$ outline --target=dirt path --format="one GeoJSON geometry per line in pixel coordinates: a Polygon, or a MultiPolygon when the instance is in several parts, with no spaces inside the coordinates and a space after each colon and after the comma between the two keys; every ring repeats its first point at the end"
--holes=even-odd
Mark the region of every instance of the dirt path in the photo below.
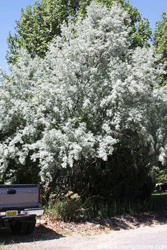
{"type": "Polygon", "coordinates": [[[74,250],[113,249],[112,247],[116,245],[118,246],[119,242],[127,242],[127,239],[133,235],[135,236],[141,232],[146,229],[152,230],[154,233],[160,226],[166,228],[163,230],[167,230],[167,212],[165,211],[160,213],[147,213],[113,217],[104,219],[93,219],[88,221],[76,222],[70,222],[66,223],[56,220],[51,222],[47,217],[43,217],[41,221],[37,223],[35,231],[32,235],[18,236],[14,236],[11,234],[9,229],[3,230],[0,231],[0,249],[5,250],[27,250],[31,249],[40,250],[62,249],[66,250],[74,250]],[[110,248],[106,247],[110,246],[110,248]]]}

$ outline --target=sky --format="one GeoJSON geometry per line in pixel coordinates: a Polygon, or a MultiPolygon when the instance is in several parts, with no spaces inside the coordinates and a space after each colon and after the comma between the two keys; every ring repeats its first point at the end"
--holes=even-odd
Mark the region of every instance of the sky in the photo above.
{"type": "MultiPolygon", "coordinates": [[[[36,0],[0,0],[0,67],[8,73],[9,73],[7,66],[7,63],[5,58],[8,47],[6,40],[7,40],[9,32],[10,30],[12,35],[15,33],[15,20],[19,20],[21,16],[21,8],[25,9],[27,5],[33,5],[35,1],[36,0]]],[[[155,22],[161,20],[161,15],[163,10],[167,12],[167,0],[129,0],[130,4],[131,4],[139,10],[139,12],[143,14],[142,16],[147,18],[149,19],[151,28],[154,30],[155,26],[155,22]]]]}

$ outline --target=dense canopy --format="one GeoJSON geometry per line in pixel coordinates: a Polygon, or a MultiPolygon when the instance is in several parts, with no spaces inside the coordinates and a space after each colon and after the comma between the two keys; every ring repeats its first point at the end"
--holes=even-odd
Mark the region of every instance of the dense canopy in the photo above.
{"type": "MultiPolygon", "coordinates": [[[[27,9],[21,11],[21,16],[20,20],[16,21],[16,25],[15,30],[16,32],[13,36],[10,31],[7,41],[8,45],[8,49],[6,57],[8,63],[15,63],[18,57],[18,53],[20,48],[25,48],[31,56],[32,58],[39,57],[44,58],[49,44],[55,36],[61,35],[61,24],[64,22],[68,23],[69,17],[72,17],[73,21],[75,22],[79,16],[84,18],[86,14],[86,7],[90,5],[91,0],[74,0],[44,0],[40,1],[36,1],[33,6],[30,5],[25,8],[27,9]]],[[[129,1],[121,0],[97,0],[107,7],[111,7],[112,3],[115,2],[119,3],[121,8],[129,13],[129,23],[132,29],[129,34],[131,38],[130,44],[132,48],[139,46],[141,47],[149,45],[149,39],[151,38],[152,32],[147,19],[141,17],[141,15],[138,10],[129,3],[129,1]]]]}
{"type": "Polygon", "coordinates": [[[87,15],[85,19],[79,18],[75,24],[71,21],[68,26],[64,23],[61,27],[61,36],[56,37],[50,45],[49,50],[46,54],[45,59],[32,58],[24,49],[20,50],[19,58],[15,65],[10,65],[12,73],[9,78],[1,73],[0,102],[0,170],[3,178],[15,178],[20,171],[24,171],[30,163],[34,170],[39,167],[42,181],[48,182],[52,179],[52,175],[56,169],[73,165],[81,159],[106,160],[111,156],[118,145],[128,149],[131,153],[134,167],[138,165],[139,154],[145,167],[155,164],[158,159],[165,164],[167,145],[166,137],[167,131],[166,127],[167,121],[167,94],[166,87],[160,88],[158,84],[160,75],[164,73],[163,66],[157,63],[159,57],[154,56],[154,47],[130,49],[130,39],[131,27],[126,24],[130,21],[127,13],[115,3],[109,9],[94,1],[87,9],[87,15]]]}

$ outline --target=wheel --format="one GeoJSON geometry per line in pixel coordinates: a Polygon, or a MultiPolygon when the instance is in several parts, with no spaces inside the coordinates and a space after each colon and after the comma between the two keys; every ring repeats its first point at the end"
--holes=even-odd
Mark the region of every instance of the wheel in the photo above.
{"type": "Polygon", "coordinates": [[[33,233],[33,232],[35,228],[36,221],[27,223],[28,225],[27,226],[27,230],[26,228],[25,234],[29,234],[33,233]]]}
{"type": "Polygon", "coordinates": [[[11,222],[10,227],[12,234],[16,235],[23,234],[29,234],[33,233],[33,232],[35,228],[36,220],[34,220],[30,222],[26,221],[28,222],[24,222],[16,221],[13,225],[11,222]]]}
{"type": "Polygon", "coordinates": [[[26,234],[26,233],[28,226],[28,222],[23,222],[20,224],[22,224],[21,228],[21,232],[22,234],[26,234]]]}
{"type": "Polygon", "coordinates": [[[12,234],[17,235],[21,233],[22,227],[22,223],[17,221],[15,224],[10,224],[10,227],[12,234]]]}

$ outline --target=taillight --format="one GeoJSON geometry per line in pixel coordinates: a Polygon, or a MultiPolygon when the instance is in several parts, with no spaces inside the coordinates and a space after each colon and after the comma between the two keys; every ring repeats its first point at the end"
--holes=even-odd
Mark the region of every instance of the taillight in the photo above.
{"type": "Polygon", "coordinates": [[[39,203],[42,203],[42,187],[40,185],[39,190],[39,203]]]}

